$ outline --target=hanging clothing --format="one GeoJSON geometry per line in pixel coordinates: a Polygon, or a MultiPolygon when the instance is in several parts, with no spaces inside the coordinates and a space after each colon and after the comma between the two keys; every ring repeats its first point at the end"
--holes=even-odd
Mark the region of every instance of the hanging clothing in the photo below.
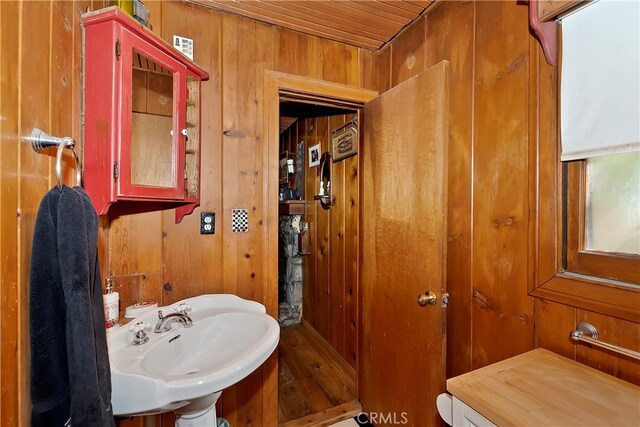
{"type": "Polygon", "coordinates": [[[80,187],[70,188],[64,185],[62,189],[55,187],[46,194],[41,202],[35,224],[32,252],[30,282],[31,385],[32,409],[32,426],[115,426],[111,406],[111,382],[97,248],[98,216],[86,192],[80,187]]]}

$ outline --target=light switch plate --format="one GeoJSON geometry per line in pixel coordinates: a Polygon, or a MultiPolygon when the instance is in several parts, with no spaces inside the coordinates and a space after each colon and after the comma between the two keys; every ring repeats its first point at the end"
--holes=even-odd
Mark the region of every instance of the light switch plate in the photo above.
{"type": "Polygon", "coordinates": [[[193,44],[193,40],[185,37],[174,35],[173,38],[173,44],[174,48],[181,52],[191,60],[193,60],[194,48],[193,44]]]}

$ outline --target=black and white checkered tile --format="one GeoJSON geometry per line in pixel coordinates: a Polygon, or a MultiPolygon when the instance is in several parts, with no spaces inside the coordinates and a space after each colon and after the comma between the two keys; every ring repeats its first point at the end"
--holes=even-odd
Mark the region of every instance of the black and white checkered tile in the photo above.
{"type": "Polygon", "coordinates": [[[248,232],[248,214],[247,209],[232,209],[232,232],[237,233],[244,233],[248,232]]]}

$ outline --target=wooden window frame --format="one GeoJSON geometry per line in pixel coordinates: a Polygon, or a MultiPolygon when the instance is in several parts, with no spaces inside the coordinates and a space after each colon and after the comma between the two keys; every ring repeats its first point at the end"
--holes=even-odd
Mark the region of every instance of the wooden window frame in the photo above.
{"type": "Polygon", "coordinates": [[[640,256],[615,253],[592,251],[585,249],[586,239],[586,217],[587,169],[586,160],[570,162],[563,167],[563,173],[567,177],[564,181],[565,191],[564,209],[566,213],[566,233],[564,237],[564,257],[563,264],[564,270],[580,274],[622,282],[634,284],[640,283],[640,256]]]}
{"type": "MultiPolygon", "coordinates": [[[[528,162],[530,192],[529,251],[528,295],[635,322],[640,324],[640,287],[635,287],[621,281],[568,270],[565,264],[565,213],[563,207],[565,195],[563,168],[560,157],[559,114],[559,83],[560,67],[552,67],[547,64],[538,45],[533,40],[531,45],[530,90],[530,138],[528,162]]],[[[579,162],[574,167],[584,168],[579,162]]],[[[610,265],[610,259],[606,259],[605,264],[610,265]]]]}

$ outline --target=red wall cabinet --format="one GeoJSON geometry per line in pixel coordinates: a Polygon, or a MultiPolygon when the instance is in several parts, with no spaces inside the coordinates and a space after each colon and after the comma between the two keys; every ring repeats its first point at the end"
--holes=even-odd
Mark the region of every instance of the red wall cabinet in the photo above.
{"type": "Polygon", "coordinates": [[[176,223],[199,206],[200,190],[200,128],[201,82],[210,78],[207,73],[120,9],[112,7],[86,14],[82,17],[85,30],[84,67],[84,186],[99,215],[106,214],[111,204],[118,201],[159,202],[161,207],[176,205],[176,223]]]}

